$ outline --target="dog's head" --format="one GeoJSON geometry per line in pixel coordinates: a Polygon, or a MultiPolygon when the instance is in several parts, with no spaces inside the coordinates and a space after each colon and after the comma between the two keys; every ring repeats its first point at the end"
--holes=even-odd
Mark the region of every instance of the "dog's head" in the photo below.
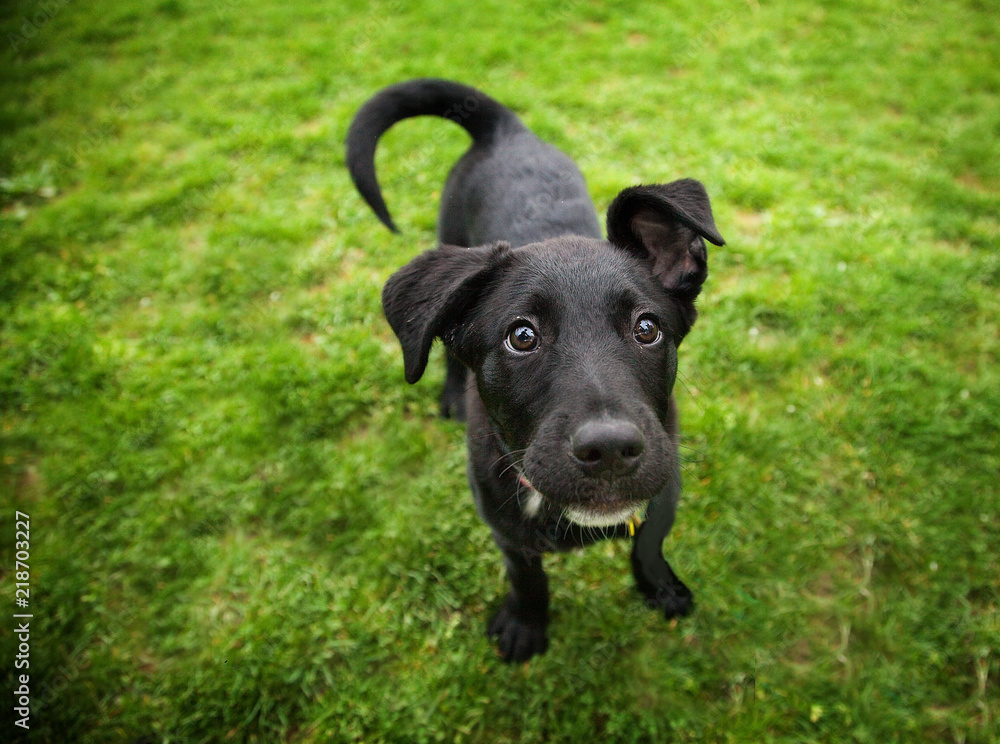
{"type": "Polygon", "coordinates": [[[664,185],[638,186],[621,191],[607,211],[608,241],[569,236],[512,249],[506,243],[470,248],[444,246],[419,256],[391,277],[383,292],[383,309],[403,348],[406,381],[414,383],[422,376],[434,337],[439,337],[472,372],[492,430],[506,452],[517,459],[520,476],[541,496],[580,525],[601,526],[622,522],[665,487],[677,463],[670,399],[677,369],[677,348],[696,318],[695,300],[707,275],[706,239],[719,246],[725,243],[715,227],[707,194],[699,181],[683,180],[664,185]]]}

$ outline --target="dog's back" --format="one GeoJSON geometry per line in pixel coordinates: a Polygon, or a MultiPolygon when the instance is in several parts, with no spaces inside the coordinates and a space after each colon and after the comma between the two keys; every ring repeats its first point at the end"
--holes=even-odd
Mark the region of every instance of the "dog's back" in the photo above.
{"type": "Polygon", "coordinates": [[[441,243],[468,247],[503,240],[517,246],[569,234],[601,238],[600,226],[582,174],[570,158],[529,131],[511,110],[476,89],[446,80],[420,79],[393,85],[381,91],[362,106],[352,122],[347,138],[347,166],[357,189],[383,223],[393,231],[397,231],[379,189],[374,166],[374,153],[379,137],[399,120],[427,114],[449,119],[464,127],[474,139],[472,145],[450,172],[442,194],[437,234],[441,243]]]}

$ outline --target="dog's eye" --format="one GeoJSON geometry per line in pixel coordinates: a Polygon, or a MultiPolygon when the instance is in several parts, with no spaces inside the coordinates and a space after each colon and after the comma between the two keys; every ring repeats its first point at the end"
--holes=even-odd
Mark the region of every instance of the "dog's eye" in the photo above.
{"type": "Polygon", "coordinates": [[[507,346],[512,350],[519,352],[529,352],[534,350],[538,345],[538,338],[535,329],[530,325],[522,322],[514,326],[509,333],[506,339],[507,346]]]}
{"type": "Polygon", "coordinates": [[[634,338],[641,344],[647,345],[652,344],[659,340],[661,336],[661,331],[656,321],[647,315],[639,318],[633,330],[634,338]]]}

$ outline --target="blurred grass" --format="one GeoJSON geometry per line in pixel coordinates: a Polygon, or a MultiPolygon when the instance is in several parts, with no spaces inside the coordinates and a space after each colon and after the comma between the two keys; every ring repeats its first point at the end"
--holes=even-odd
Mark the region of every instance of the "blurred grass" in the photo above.
{"type": "MultiPolygon", "coordinates": [[[[993,2],[674,3],[675,7],[589,2],[302,4],[125,0],[117,6],[13,1],[0,7],[0,472],[4,597],[13,596],[13,509],[32,515],[32,741],[550,742],[569,741],[994,741],[1000,736],[999,493],[1000,36],[993,2]],[[411,120],[385,136],[378,159],[385,194],[404,234],[388,235],[353,192],[343,167],[342,136],[355,108],[381,86],[420,74],[462,79],[514,107],[533,129],[578,160],[601,211],[624,185],[694,176],[707,184],[727,246],[714,251],[699,322],[682,351],[680,397],[687,440],[685,501],[666,550],[700,599],[696,615],[670,627],[641,607],[627,571],[627,544],[550,558],[554,614],[550,652],[524,667],[503,667],[481,632],[488,613],[506,591],[499,559],[466,491],[462,427],[434,417],[441,358],[417,387],[403,383],[399,351],[379,309],[379,291],[389,273],[432,244],[438,190],[467,137],[442,120],[411,120]]],[[[4,624],[0,645],[12,660],[15,639],[4,624]]],[[[13,666],[4,663],[2,689],[13,689],[13,666]]]]}

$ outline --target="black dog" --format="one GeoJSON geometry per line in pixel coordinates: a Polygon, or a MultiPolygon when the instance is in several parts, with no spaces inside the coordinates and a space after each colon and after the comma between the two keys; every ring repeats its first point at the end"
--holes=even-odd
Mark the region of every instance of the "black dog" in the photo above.
{"type": "MultiPolygon", "coordinates": [[[[676,408],[672,394],[677,365],[677,347],[696,319],[695,300],[707,275],[705,239],[722,246],[703,185],[693,180],[627,188],[616,197],[607,213],[608,240],[604,241],[582,174],[567,156],[531,133],[510,110],[474,89],[449,81],[422,79],[388,87],[366,102],[354,118],[347,139],[347,163],[358,190],[387,227],[395,231],[375,177],[374,154],[378,138],[397,121],[424,114],[450,118],[470,132],[474,143],[450,172],[441,201],[438,231],[441,246],[414,259],[390,278],[383,291],[384,312],[402,347],[407,382],[421,378],[434,337],[442,339],[448,351],[448,375],[441,401],[442,414],[468,417],[469,478],[476,505],[502,552],[511,586],[510,595],[487,626],[506,661],[522,661],[547,649],[548,591],[540,554],[632,533],[635,513],[653,499],[668,531],[680,489],[676,408]],[[466,369],[474,373],[474,384],[466,385],[466,369]]],[[[666,582],[656,587],[644,576],[633,548],[633,572],[648,603],[671,617],[688,614],[693,606],[691,591],[666,567],[666,582]]],[[[654,550],[662,560],[659,534],[654,550]]]]}

